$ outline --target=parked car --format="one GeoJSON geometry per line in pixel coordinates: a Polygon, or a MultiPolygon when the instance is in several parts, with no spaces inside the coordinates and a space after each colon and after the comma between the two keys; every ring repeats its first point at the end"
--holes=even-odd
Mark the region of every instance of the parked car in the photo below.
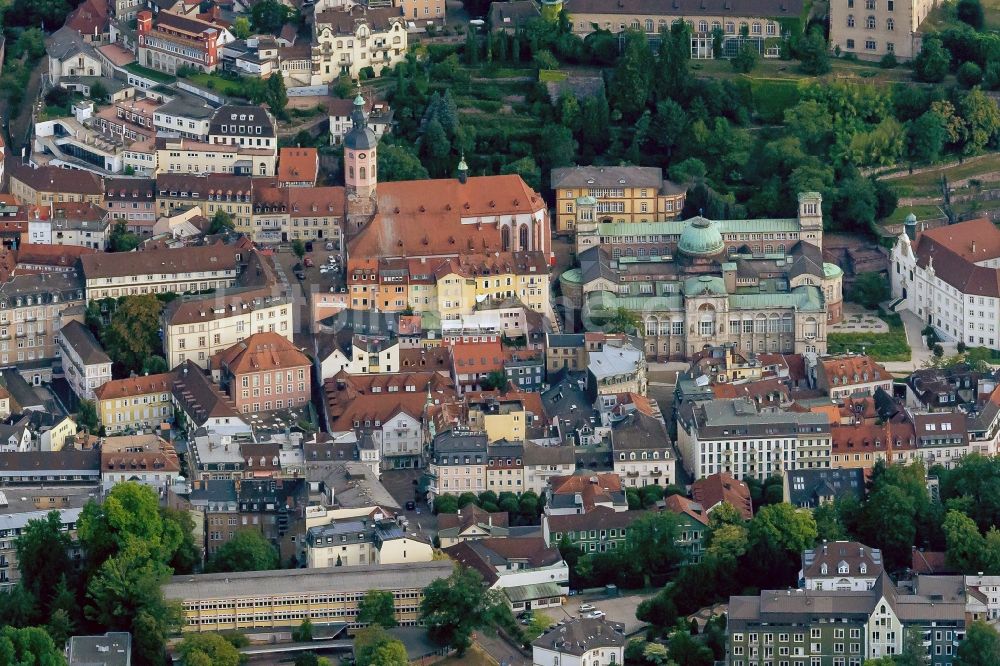
{"type": "Polygon", "coordinates": [[[603,611],[597,610],[592,611],[594,612],[589,613],[587,617],[595,619],[599,619],[605,617],[605,613],[603,611]]]}
{"type": "Polygon", "coordinates": [[[305,272],[300,270],[295,272],[295,275],[297,279],[301,281],[305,280],[305,272]]]}
{"type": "Polygon", "coordinates": [[[306,252],[312,252],[314,247],[312,241],[307,241],[305,244],[305,248],[306,252]]]}
{"type": "Polygon", "coordinates": [[[596,610],[596,607],[588,603],[584,603],[579,606],[579,612],[582,613],[591,612],[596,610]]]}
{"type": "Polygon", "coordinates": [[[328,263],[332,264],[336,264],[338,261],[338,259],[336,255],[332,254],[328,256],[328,263]]]}
{"type": "Polygon", "coordinates": [[[411,511],[415,510],[416,506],[416,505],[415,501],[411,500],[406,502],[406,510],[411,511]]]}
{"type": "Polygon", "coordinates": [[[306,267],[312,267],[315,265],[314,264],[313,260],[309,257],[305,257],[303,261],[303,262],[306,267]]]}
{"type": "Polygon", "coordinates": [[[330,267],[324,265],[320,267],[319,271],[322,275],[330,271],[330,267]]]}
{"type": "Polygon", "coordinates": [[[327,242],[325,246],[326,251],[331,251],[335,249],[335,246],[333,242],[327,242]]]}

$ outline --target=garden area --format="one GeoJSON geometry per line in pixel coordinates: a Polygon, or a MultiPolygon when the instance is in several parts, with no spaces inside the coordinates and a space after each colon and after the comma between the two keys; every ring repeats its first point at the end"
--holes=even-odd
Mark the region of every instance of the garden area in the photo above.
{"type": "Polygon", "coordinates": [[[851,352],[858,353],[864,353],[878,361],[892,362],[897,361],[909,361],[911,357],[911,351],[906,336],[902,320],[897,313],[886,314],[879,317],[889,325],[889,331],[885,333],[869,332],[847,333],[827,333],[827,350],[829,354],[833,355],[851,352]]]}

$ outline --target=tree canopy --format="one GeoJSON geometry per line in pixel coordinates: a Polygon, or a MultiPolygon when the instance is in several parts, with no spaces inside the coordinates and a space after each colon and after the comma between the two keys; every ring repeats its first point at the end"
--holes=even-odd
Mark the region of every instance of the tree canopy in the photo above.
{"type": "Polygon", "coordinates": [[[457,566],[455,570],[449,577],[436,580],[424,590],[424,597],[421,603],[421,620],[428,630],[429,637],[440,645],[447,645],[455,649],[460,656],[470,647],[472,631],[499,623],[516,626],[509,609],[496,590],[485,590],[481,575],[473,569],[457,566]]]}
{"type": "Polygon", "coordinates": [[[279,568],[279,556],[276,548],[258,531],[250,529],[238,530],[231,539],[218,548],[208,560],[205,567],[207,572],[224,572],[259,571],[279,568]]]}
{"type": "Polygon", "coordinates": [[[364,624],[377,624],[385,628],[390,628],[397,625],[395,614],[394,600],[392,592],[385,590],[369,590],[359,604],[359,610],[357,621],[364,624]]]}

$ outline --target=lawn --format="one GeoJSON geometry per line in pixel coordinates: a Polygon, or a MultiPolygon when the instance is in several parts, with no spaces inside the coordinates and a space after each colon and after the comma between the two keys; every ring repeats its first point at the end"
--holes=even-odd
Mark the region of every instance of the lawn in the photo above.
{"type": "Polygon", "coordinates": [[[912,212],[916,215],[918,221],[941,218],[944,214],[939,206],[933,205],[916,205],[912,206],[900,206],[888,217],[880,221],[883,224],[902,224],[907,216],[912,212]]]}
{"type": "Polygon", "coordinates": [[[207,89],[228,96],[245,98],[245,88],[242,81],[225,78],[219,75],[203,72],[198,72],[188,75],[186,78],[193,83],[207,89]]]}
{"type": "Polygon", "coordinates": [[[967,358],[972,361],[984,361],[991,364],[1000,364],[1000,351],[993,350],[985,347],[971,347],[966,350],[967,358]]]}
{"type": "Polygon", "coordinates": [[[125,69],[136,75],[162,83],[173,83],[177,78],[162,72],[145,67],[135,62],[125,65],[125,69]]]}
{"type": "Polygon", "coordinates": [[[553,621],[550,617],[538,611],[532,611],[532,620],[530,624],[522,628],[527,641],[532,641],[542,634],[553,621]]]}
{"type": "Polygon", "coordinates": [[[900,317],[896,314],[892,314],[881,317],[889,324],[890,329],[888,333],[829,333],[827,337],[827,352],[832,355],[850,352],[859,352],[863,351],[877,361],[908,361],[911,357],[911,350],[907,342],[905,331],[900,317]]]}

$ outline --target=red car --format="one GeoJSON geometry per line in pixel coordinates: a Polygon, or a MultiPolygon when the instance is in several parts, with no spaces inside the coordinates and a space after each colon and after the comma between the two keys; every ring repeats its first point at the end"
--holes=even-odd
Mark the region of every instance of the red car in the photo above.
{"type": "Polygon", "coordinates": [[[305,258],[304,258],[303,262],[306,267],[313,267],[314,263],[311,258],[307,257],[305,258]]]}

